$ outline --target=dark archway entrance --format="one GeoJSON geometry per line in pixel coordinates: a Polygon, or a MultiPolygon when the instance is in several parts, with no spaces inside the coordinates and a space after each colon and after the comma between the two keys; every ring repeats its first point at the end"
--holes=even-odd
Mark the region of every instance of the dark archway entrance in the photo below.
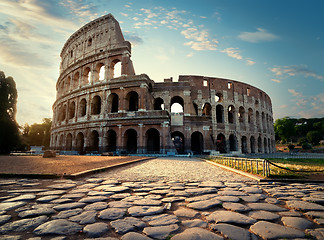
{"type": "Polygon", "coordinates": [[[247,137],[246,136],[242,136],[241,141],[241,149],[243,154],[248,153],[247,142],[247,137]]]}
{"type": "Polygon", "coordinates": [[[237,145],[236,138],[232,133],[229,137],[230,152],[231,151],[237,151],[237,145]]]}
{"type": "Polygon", "coordinates": [[[184,153],[184,136],[181,132],[177,131],[171,134],[171,138],[177,151],[179,154],[184,153]]]}
{"type": "Polygon", "coordinates": [[[73,134],[69,133],[66,138],[66,149],[67,151],[71,151],[72,149],[72,135],[73,134]]]}
{"type": "Polygon", "coordinates": [[[252,136],[251,135],[250,141],[251,153],[255,153],[255,138],[252,136]]]}
{"type": "Polygon", "coordinates": [[[94,131],[91,132],[90,139],[90,144],[89,151],[94,152],[99,152],[99,134],[98,132],[94,130],[94,131]]]}
{"type": "Polygon", "coordinates": [[[84,137],[83,133],[79,132],[77,135],[76,144],[76,149],[79,153],[80,154],[84,154],[84,137]]]}
{"type": "Polygon", "coordinates": [[[109,113],[113,113],[118,112],[118,110],[119,98],[117,94],[113,93],[109,95],[108,100],[109,113]]]}
{"type": "Polygon", "coordinates": [[[220,153],[224,153],[228,152],[226,150],[226,140],[224,135],[223,134],[219,134],[217,137],[217,149],[220,153]]]}
{"type": "Polygon", "coordinates": [[[116,150],[117,135],[115,131],[113,130],[109,130],[107,134],[107,140],[106,151],[111,152],[115,152],[116,150]]]}
{"type": "Polygon", "coordinates": [[[204,145],[203,140],[203,136],[200,132],[196,131],[197,132],[192,133],[191,138],[191,149],[194,155],[195,154],[202,154],[204,149],[203,148],[204,145]]]}
{"type": "Polygon", "coordinates": [[[126,151],[129,153],[137,153],[137,132],[133,129],[128,129],[125,133],[125,139],[126,151]]]}
{"type": "Polygon", "coordinates": [[[128,111],[138,111],[138,104],[139,98],[137,92],[133,91],[132,91],[128,93],[126,97],[128,104],[128,111]]]}
{"type": "Polygon", "coordinates": [[[159,153],[160,151],[160,135],[158,130],[153,128],[150,128],[146,133],[147,152],[150,153],[159,153]]]}

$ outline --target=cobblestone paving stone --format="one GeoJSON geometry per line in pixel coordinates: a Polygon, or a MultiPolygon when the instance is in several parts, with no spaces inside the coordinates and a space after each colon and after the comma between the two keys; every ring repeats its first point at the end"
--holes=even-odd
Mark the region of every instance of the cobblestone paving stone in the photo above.
{"type": "Polygon", "coordinates": [[[301,184],[273,183],[260,183],[245,177],[218,168],[195,159],[176,158],[172,159],[162,158],[132,165],[103,173],[75,180],[0,179],[0,239],[56,240],[71,239],[194,239],[239,239],[324,239],[324,184],[307,183],[301,184]]]}

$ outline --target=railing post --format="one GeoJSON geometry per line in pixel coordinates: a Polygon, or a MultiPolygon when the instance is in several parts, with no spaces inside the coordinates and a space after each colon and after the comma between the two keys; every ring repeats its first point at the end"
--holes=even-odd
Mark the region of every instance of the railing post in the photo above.
{"type": "Polygon", "coordinates": [[[265,162],[264,158],[262,163],[263,167],[263,176],[266,176],[266,170],[265,172],[266,168],[265,170],[266,164],[265,166],[265,162]]]}
{"type": "Polygon", "coordinates": [[[256,174],[258,174],[258,164],[259,166],[258,162],[259,163],[258,159],[254,160],[256,161],[256,174]]]}
{"type": "Polygon", "coordinates": [[[252,175],[253,173],[253,166],[252,159],[250,159],[251,171],[252,175]]]}

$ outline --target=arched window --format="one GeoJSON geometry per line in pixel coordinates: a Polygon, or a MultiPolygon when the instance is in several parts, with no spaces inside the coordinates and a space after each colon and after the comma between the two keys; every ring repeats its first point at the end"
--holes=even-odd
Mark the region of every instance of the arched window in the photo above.
{"type": "Polygon", "coordinates": [[[136,130],[132,129],[128,129],[125,133],[124,136],[126,149],[128,153],[137,153],[137,134],[136,130]]]}
{"type": "Polygon", "coordinates": [[[202,154],[204,150],[204,146],[203,137],[202,133],[201,133],[197,131],[193,133],[192,132],[191,139],[191,151],[195,154],[202,154]]]}
{"type": "Polygon", "coordinates": [[[253,124],[253,111],[250,107],[248,110],[248,122],[249,124],[253,124]]]}
{"type": "Polygon", "coordinates": [[[209,103],[205,103],[203,108],[202,111],[202,115],[205,116],[211,116],[211,105],[209,103]]]}
{"type": "Polygon", "coordinates": [[[76,89],[79,85],[79,74],[80,76],[79,72],[76,72],[73,78],[73,89],[76,89]]]}
{"type": "Polygon", "coordinates": [[[82,83],[84,85],[85,85],[91,82],[91,69],[88,67],[86,67],[83,72],[82,83]]]}
{"type": "Polygon", "coordinates": [[[128,111],[138,111],[138,104],[139,98],[137,92],[133,91],[129,92],[126,96],[126,99],[128,107],[128,111]]]}
{"type": "Polygon", "coordinates": [[[224,109],[222,105],[218,104],[216,107],[216,117],[217,123],[224,123],[224,109]]]}
{"type": "Polygon", "coordinates": [[[183,99],[179,96],[176,96],[171,99],[171,112],[176,113],[184,112],[184,103],[183,99]]]}
{"type": "Polygon", "coordinates": [[[146,133],[146,140],[147,152],[150,153],[159,153],[160,151],[160,135],[158,130],[154,128],[150,128],[146,133]]]}
{"type": "Polygon", "coordinates": [[[154,110],[164,110],[164,103],[163,99],[158,97],[159,98],[154,99],[154,110]]]}
{"type": "Polygon", "coordinates": [[[92,101],[91,104],[91,114],[93,115],[97,115],[101,113],[101,100],[100,96],[95,96],[92,101]]]}
{"type": "Polygon", "coordinates": [[[67,79],[65,82],[65,92],[69,92],[70,88],[71,78],[69,75],[67,79]]]}
{"type": "Polygon", "coordinates": [[[87,108],[87,104],[86,99],[83,98],[80,102],[79,112],[79,116],[82,117],[86,115],[87,108]]]}
{"type": "Polygon", "coordinates": [[[75,102],[74,101],[70,103],[69,107],[69,111],[68,118],[71,119],[75,117],[75,102]]]}
{"type": "Polygon", "coordinates": [[[112,78],[117,78],[121,76],[122,75],[121,72],[122,69],[121,62],[119,59],[115,59],[115,60],[111,62],[110,69],[111,69],[110,76],[112,78]]]}
{"type": "Polygon", "coordinates": [[[239,121],[240,123],[244,123],[245,117],[245,111],[243,107],[241,107],[243,106],[239,107],[239,111],[238,115],[239,117],[239,121]]]}
{"type": "Polygon", "coordinates": [[[118,112],[119,98],[117,94],[115,93],[113,93],[109,95],[108,100],[108,109],[109,107],[108,111],[109,113],[113,113],[118,112]]]}
{"type": "Polygon", "coordinates": [[[72,149],[72,135],[73,134],[69,133],[66,138],[66,149],[67,151],[71,151],[72,149]]]}
{"type": "Polygon", "coordinates": [[[223,94],[221,93],[217,93],[215,96],[215,102],[223,102],[223,94]]]}
{"type": "Polygon", "coordinates": [[[66,104],[64,104],[62,110],[62,112],[61,117],[62,115],[61,121],[64,121],[66,118],[66,114],[67,108],[66,104]]]}
{"type": "Polygon", "coordinates": [[[228,122],[231,123],[235,123],[235,109],[233,105],[230,105],[228,108],[228,122]]]}
{"type": "Polygon", "coordinates": [[[87,42],[87,46],[90,47],[92,44],[92,38],[90,37],[87,42]]]}
{"type": "Polygon", "coordinates": [[[95,81],[101,81],[105,79],[105,67],[103,63],[99,63],[99,65],[98,63],[95,69],[95,81]]]}

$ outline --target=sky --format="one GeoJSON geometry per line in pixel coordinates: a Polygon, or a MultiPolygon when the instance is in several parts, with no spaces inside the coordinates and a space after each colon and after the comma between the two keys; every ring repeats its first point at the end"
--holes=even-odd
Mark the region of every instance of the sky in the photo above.
{"type": "Polygon", "coordinates": [[[274,119],[285,117],[303,118],[324,117],[324,0],[274,0],[270,1],[254,0],[179,0],[175,1],[165,0],[33,0],[0,0],[0,70],[8,76],[12,76],[16,82],[18,93],[17,120],[20,125],[36,123],[41,123],[43,118],[52,117],[52,106],[56,97],[56,82],[59,76],[60,52],[66,40],[76,31],[88,22],[106,14],[111,13],[119,22],[126,40],[132,42],[132,59],[136,74],[146,73],[154,82],[161,82],[165,78],[178,79],[178,75],[197,75],[230,79],[250,84],[265,91],[272,100],[274,119]]]}

